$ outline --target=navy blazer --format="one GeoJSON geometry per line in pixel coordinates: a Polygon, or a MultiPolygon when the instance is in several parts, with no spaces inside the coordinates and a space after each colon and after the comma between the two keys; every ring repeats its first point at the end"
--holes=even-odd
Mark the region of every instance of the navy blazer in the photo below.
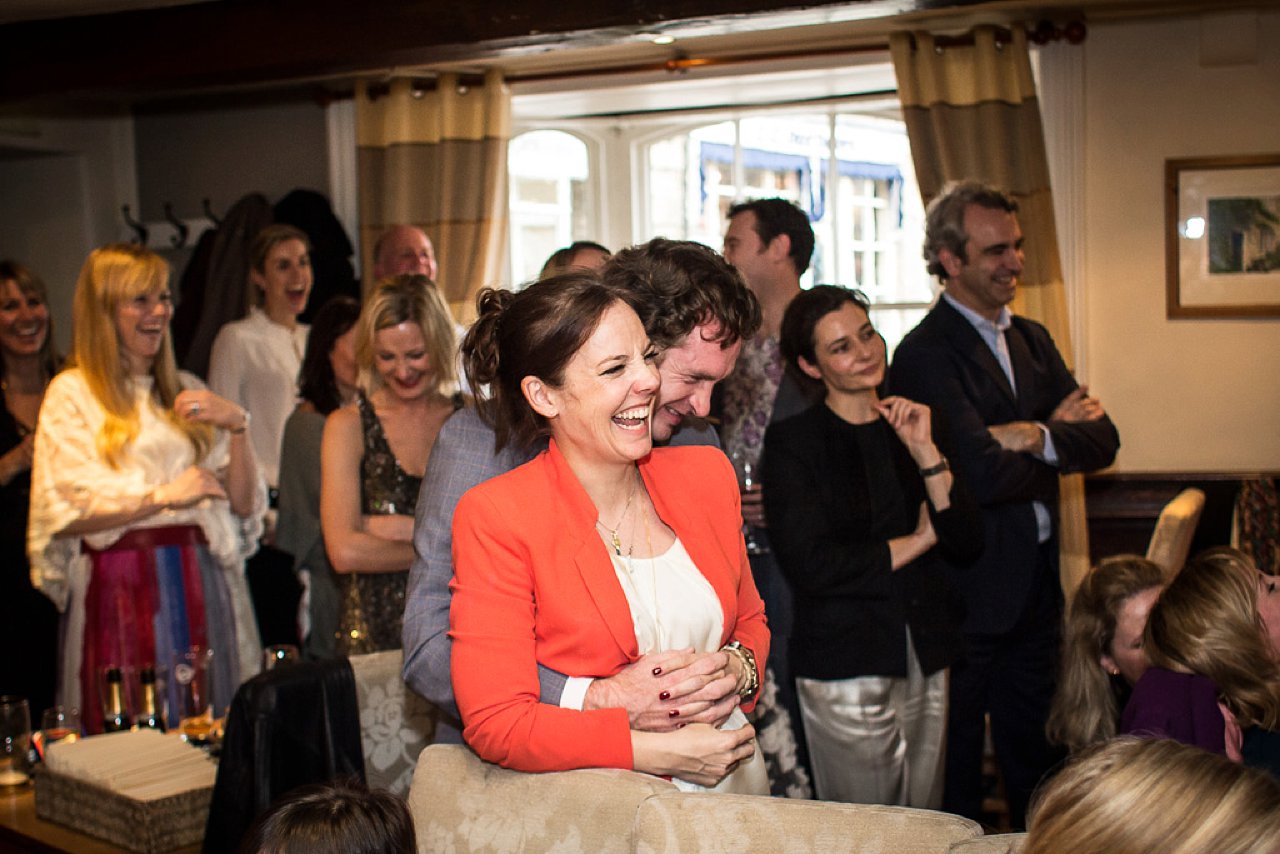
{"type": "MultiPolygon", "coordinates": [[[[966,632],[999,634],[1011,630],[1031,593],[1038,550],[1034,500],[1047,505],[1057,534],[1058,473],[1090,471],[1110,465],[1120,444],[1117,430],[1107,415],[1093,422],[1073,423],[1048,420],[1059,403],[1077,387],[1046,328],[1032,320],[1014,315],[1006,337],[1017,387],[1016,396],[993,353],[970,322],[943,298],[897,348],[889,374],[889,392],[929,405],[948,445],[941,448],[983,509],[985,548],[982,555],[960,581],[967,605],[966,632]],[[1046,424],[1060,461],[1056,468],[1027,453],[1004,450],[989,434],[987,427],[1017,421],[1034,421],[1046,424]]],[[[1054,589],[1058,591],[1056,551],[1051,559],[1054,589]]]]}

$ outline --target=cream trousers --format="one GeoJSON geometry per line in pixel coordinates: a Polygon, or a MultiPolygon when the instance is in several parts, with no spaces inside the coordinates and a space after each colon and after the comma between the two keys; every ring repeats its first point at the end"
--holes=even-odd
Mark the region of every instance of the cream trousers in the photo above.
{"type": "Polygon", "coordinates": [[[842,680],[819,680],[797,677],[797,688],[817,797],[822,800],[939,809],[942,798],[944,745],[947,708],[947,669],[925,677],[908,635],[908,673],[906,677],[860,677],[842,680]]]}

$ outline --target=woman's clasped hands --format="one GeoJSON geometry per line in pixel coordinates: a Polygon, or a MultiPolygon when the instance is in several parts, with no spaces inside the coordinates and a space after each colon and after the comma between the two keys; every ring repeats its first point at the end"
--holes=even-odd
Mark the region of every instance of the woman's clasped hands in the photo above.
{"type": "Polygon", "coordinates": [[[584,708],[626,708],[631,726],[636,769],[671,776],[706,786],[716,785],[754,752],[754,729],[749,725],[737,730],[719,730],[739,703],[738,688],[746,679],[736,658],[723,652],[695,653],[691,648],[646,654],[612,677],[593,680],[584,701],[584,708]]]}
{"type": "Polygon", "coordinates": [[[632,732],[632,742],[636,768],[657,774],[673,777],[707,787],[715,786],[736,769],[739,763],[752,757],[755,750],[755,730],[749,723],[736,730],[719,730],[707,724],[695,723],[673,733],[632,732]]]}
{"type": "Polygon", "coordinates": [[[588,688],[584,703],[586,709],[623,708],[627,710],[631,729],[653,732],[669,732],[694,723],[705,723],[715,727],[722,725],[739,703],[737,691],[741,680],[733,668],[737,662],[725,652],[697,653],[689,648],[646,654],[611,677],[595,679],[588,688]]]}

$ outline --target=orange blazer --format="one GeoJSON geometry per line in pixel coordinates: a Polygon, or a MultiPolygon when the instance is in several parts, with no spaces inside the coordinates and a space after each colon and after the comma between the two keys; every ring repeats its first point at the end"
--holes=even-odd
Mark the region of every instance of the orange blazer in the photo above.
{"type": "MultiPolygon", "coordinates": [[[[451,583],[452,681],[468,744],[484,759],[522,771],[537,772],[589,767],[633,768],[628,715],[625,709],[582,711],[541,704],[537,664],[577,677],[609,677],[640,657],[630,611],[604,543],[595,531],[596,509],[553,441],[548,450],[523,466],[470,489],[459,502],[453,520],[454,579],[451,583]]],[[[675,532],[718,596],[724,611],[722,644],[734,638],[751,650],[762,667],[768,656],[769,632],[743,544],[738,487],[730,462],[719,449],[694,446],[656,449],[638,465],[659,515],[675,532]]]]}

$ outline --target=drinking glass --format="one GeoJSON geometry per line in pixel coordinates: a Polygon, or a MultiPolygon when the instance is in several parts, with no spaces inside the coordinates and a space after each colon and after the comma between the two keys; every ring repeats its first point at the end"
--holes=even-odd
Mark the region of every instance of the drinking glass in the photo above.
{"type": "Polygon", "coordinates": [[[45,710],[42,715],[40,728],[42,736],[43,747],[63,740],[74,741],[78,739],[81,733],[81,724],[80,713],[78,709],[61,705],[56,705],[45,710]]]}
{"type": "Polygon", "coordinates": [[[30,745],[30,714],[27,700],[22,697],[5,695],[0,697],[0,787],[11,787],[25,784],[29,778],[28,769],[28,752],[30,745]]]}
{"type": "Polygon", "coordinates": [[[208,743],[213,723],[213,712],[211,701],[213,650],[196,645],[183,652],[175,652],[172,674],[180,730],[185,740],[198,744],[208,743]]]}
{"type": "Polygon", "coordinates": [[[278,666],[287,665],[300,661],[300,651],[296,645],[288,644],[281,644],[265,647],[263,655],[263,670],[270,670],[278,666]]]}
{"type": "MultiPolygon", "coordinates": [[[[751,460],[747,452],[741,450],[733,452],[731,457],[737,476],[741,492],[745,495],[758,485],[758,477],[755,464],[751,460]]],[[[768,550],[756,540],[753,526],[744,521],[742,529],[747,553],[751,555],[758,555],[765,554],[768,550]]]]}

